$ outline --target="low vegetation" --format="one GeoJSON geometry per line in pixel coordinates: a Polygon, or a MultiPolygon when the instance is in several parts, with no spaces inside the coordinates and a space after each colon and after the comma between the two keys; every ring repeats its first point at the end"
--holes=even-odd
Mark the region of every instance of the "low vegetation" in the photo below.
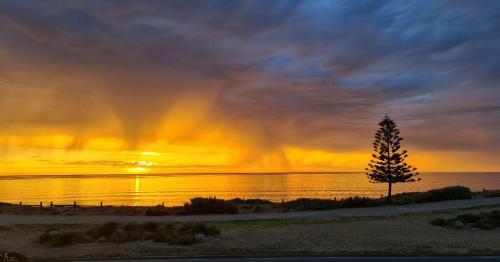
{"type": "Polygon", "coordinates": [[[160,205],[159,205],[155,207],[150,207],[144,212],[145,216],[160,216],[171,215],[175,214],[173,209],[169,208],[165,208],[164,206],[160,205]]]}
{"type": "Polygon", "coordinates": [[[383,201],[379,199],[374,199],[366,197],[351,197],[339,200],[323,199],[314,199],[302,198],[290,201],[285,202],[281,204],[286,210],[306,211],[309,210],[326,210],[340,208],[366,207],[378,206],[383,205],[383,201]]]}
{"type": "Polygon", "coordinates": [[[466,187],[460,186],[452,186],[439,189],[431,190],[423,192],[412,192],[397,194],[393,196],[393,201],[397,204],[407,204],[418,203],[435,202],[448,200],[471,199],[472,197],[472,193],[470,189],[466,187]]]}
{"type": "MultiPolygon", "coordinates": [[[[107,206],[103,207],[80,207],[67,209],[66,207],[57,208],[26,206],[22,206],[10,204],[0,205],[0,212],[7,213],[39,214],[42,213],[56,215],[73,215],[77,214],[126,215],[162,216],[173,215],[192,215],[215,214],[227,214],[273,212],[302,211],[313,210],[326,210],[342,208],[367,207],[386,205],[387,198],[378,198],[360,197],[356,196],[343,199],[325,199],[303,198],[287,201],[277,202],[273,202],[263,199],[246,199],[236,198],[229,200],[220,199],[215,197],[210,197],[206,198],[202,197],[193,198],[182,206],[167,207],[163,205],[148,207],[107,206]]],[[[495,190],[472,193],[469,188],[461,186],[454,186],[422,192],[410,192],[393,195],[392,203],[398,205],[443,201],[450,200],[469,199],[475,197],[496,197],[500,196],[500,190],[495,190]]]]}
{"type": "Polygon", "coordinates": [[[436,218],[430,221],[430,224],[437,226],[457,229],[468,228],[478,228],[486,230],[496,229],[494,228],[500,227],[500,210],[496,210],[488,213],[472,214],[462,214],[450,219],[436,218]]]}
{"type": "Polygon", "coordinates": [[[500,197],[500,190],[486,190],[482,193],[483,197],[500,197]]]}
{"type": "Polygon", "coordinates": [[[165,242],[172,245],[189,245],[194,244],[200,241],[204,241],[205,236],[212,236],[219,235],[220,231],[214,227],[210,227],[203,224],[197,223],[199,224],[185,224],[180,227],[176,227],[172,224],[168,224],[163,227],[162,230],[157,230],[152,239],[157,242],[165,242]]]}
{"type": "MultiPolygon", "coordinates": [[[[264,206],[269,210],[280,211],[297,211],[320,210],[327,210],[341,208],[371,207],[384,205],[387,199],[383,198],[378,199],[365,197],[356,197],[341,199],[324,199],[302,198],[294,200],[277,203],[261,199],[243,199],[237,198],[226,201],[222,199],[212,198],[193,198],[176,212],[176,214],[184,215],[201,214],[235,214],[239,213],[240,209],[251,210],[254,212],[258,212],[262,210],[264,206]]],[[[395,204],[407,204],[433,202],[449,200],[468,199],[472,198],[472,193],[469,188],[461,186],[454,186],[422,192],[414,192],[397,194],[392,197],[395,204]]]]}
{"type": "Polygon", "coordinates": [[[220,231],[216,227],[207,225],[203,223],[179,223],[161,224],[153,222],[140,223],[132,222],[125,224],[120,224],[113,222],[108,223],[96,225],[85,231],[70,231],[66,232],[55,229],[49,230],[41,234],[38,238],[38,242],[42,244],[54,247],[65,246],[86,243],[91,243],[95,242],[99,243],[108,242],[120,243],[125,242],[133,242],[141,240],[152,240],[156,242],[163,242],[172,245],[189,245],[205,241],[211,236],[219,235],[220,231]]]}
{"type": "MultiPolygon", "coordinates": [[[[280,205],[286,210],[306,211],[309,210],[325,210],[341,208],[367,207],[380,206],[386,204],[386,199],[384,198],[377,199],[365,197],[349,197],[349,198],[337,200],[327,199],[311,199],[303,198],[285,202],[280,205]]],[[[422,192],[413,192],[397,194],[393,196],[393,203],[398,204],[404,204],[421,203],[442,201],[449,200],[469,199],[472,198],[472,193],[469,188],[461,186],[453,186],[422,192]]]]}
{"type": "Polygon", "coordinates": [[[259,205],[274,204],[271,201],[263,199],[247,199],[235,198],[228,201],[236,205],[259,205]]]}
{"type": "Polygon", "coordinates": [[[224,200],[223,199],[219,199],[215,197],[211,197],[207,198],[198,197],[191,199],[189,203],[185,203],[182,209],[177,212],[177,214],[182,215],[210,214],[238,214],[238,208],[233,202],[224,200]]]}

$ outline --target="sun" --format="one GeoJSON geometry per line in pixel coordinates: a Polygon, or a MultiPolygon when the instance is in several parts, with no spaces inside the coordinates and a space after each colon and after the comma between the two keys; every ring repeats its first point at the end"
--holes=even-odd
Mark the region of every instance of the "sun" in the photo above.
{"type": "Polygon", "coordinates": [[[139,166],[135,166],[137,167],[126,168],[127,172],[132,173],[145,173],[150,169],[143,167],[139,166]]]}

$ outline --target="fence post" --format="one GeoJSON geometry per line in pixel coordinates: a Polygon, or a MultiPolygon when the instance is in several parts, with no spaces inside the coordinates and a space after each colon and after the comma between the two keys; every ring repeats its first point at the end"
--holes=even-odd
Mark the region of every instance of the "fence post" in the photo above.
{"type": "Polygon", "coordinates": [[[19,206],[22,206],[22,201],[20,201],[19,204],[19,206]]]}
{"type": "Polygon", "coordinates": [[[50,207],[52,210],[53,205],[53,201],[51,201],[50,203],[50,207]]]}
{"type": "Polygon", "coordinates": [[[42,208],[43,204],[43,203],[44,202],[40,201],[39,207],[42,208]]]}

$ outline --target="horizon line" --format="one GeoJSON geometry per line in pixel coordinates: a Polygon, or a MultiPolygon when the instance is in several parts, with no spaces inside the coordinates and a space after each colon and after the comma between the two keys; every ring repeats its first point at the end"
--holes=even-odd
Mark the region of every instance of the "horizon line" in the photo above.
{"type": "MultiPolygon", "coordinates": [[[[289,174],[359,174],[366,173],[363,171],[291,171],[269,172],[257,172],[162,172],[140,173],[52,173],[0,173],[0,177],[3,176],[24,176],[22,175],[31,176],[71,176],[100,175],[129,175],[133,176],[148,175],[255,175],[266,174],[270,175],[289,174]]],[[[500,171],[426,171],[424,172],[419,172],[420,174],[429,173],[456,173],[460,174],[475,173],[500,173],[500,171]]]]}

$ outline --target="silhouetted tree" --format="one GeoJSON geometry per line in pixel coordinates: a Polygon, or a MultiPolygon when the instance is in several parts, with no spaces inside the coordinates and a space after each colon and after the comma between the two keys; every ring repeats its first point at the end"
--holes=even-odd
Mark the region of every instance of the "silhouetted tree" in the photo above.
{"type": "Polygon", "coordinates": [[[388,183],[388,196],[387,201],[392,203],[392,183],[398,183],[413,182],[421,180],[415,177],[419,175],[416,169],[405,162],[405,159],[408,155],[406,150],[400,150],[400,142],[404,139],[398,135],[400,135],[400,131],[395,122],[386,115],[384,118],[378,125],[380,126],[379,130],[375,133],[374,138],[373,147],[374,151],[373,158],[366,169],[366,173],[371,183],[388,183]]]}

